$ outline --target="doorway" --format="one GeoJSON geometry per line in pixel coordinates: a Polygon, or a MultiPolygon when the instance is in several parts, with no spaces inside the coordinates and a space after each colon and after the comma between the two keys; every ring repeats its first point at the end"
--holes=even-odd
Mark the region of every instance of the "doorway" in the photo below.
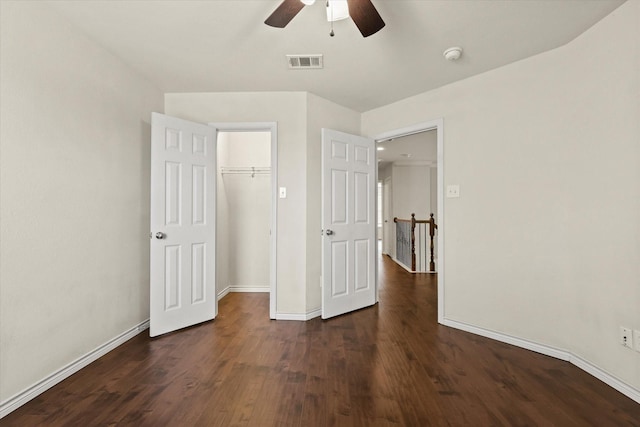
{"type": "Polygon", "coordinates": [[[217,226],[218,232],[216,240],[217,249],[216,262],[218,266],[216,277],[218,300],[230,292],[269,292],[269,318],[276,319],[276,297],[277,212],[277,124],[273,122],[251,122],[249,123],[208,123],[218,130],[217,151],[217,226]]]}
{"type": "MultiPolygon", "coordinates": [[[[383,210],[383,252],[404,268],[412,272],[426,273],[433,271],[430,267],[430,241],[428,221],[432,213],[437,222],[437,130],[427,130],[418,133],[377,142],[379,188],[382,192],[383,210]],[[416,247],[413,251],[401,244],[400,249],[396,248],[396,225],[393,218],[398,218],[398,226],[408,232],[413,213],[417,222],[410,239],[411,245],[416,247]]],[[[409,235],[402,237],[402,241],[407,241],[409,235]]]]}
{"type": "Polygon", "coordinates": [[[244,132],[219,131],[217,139],[217,198],[216,202],[217,216],[216,254],[217,276],[217,295],[219,300],[230,292],[270,292],[270,256],[271,168],[271,133],[266,131],[244,132]]]}
{"type": "MultiPolygon", "coordinates": [[[[437,221],[438,227],[438,234],[436,252],[438,255],[437,259],[438,285],[438,322],[442,323],[445,317],[444,309],[445,289],[445,272],[444,268],[445,256],[445,236],[444,181],[444,120],[441,118],[430,121],[416,124],[401,128],[390,130],[374,136],[374,140],[379,143],[430,131],[435,131],[436,164],[436,170],[432,172],[431,188],[435,187],[435,191],[431,191],[430,203],[436,205],[434,215],[437,221]]],[[[393,232],[394,228],[392,223],[390,237],[392,247],[395,236],[393,232]]],[[[384,174],[380,174],[380,167],[378,178],[384,181],[385,177],[384,174]]],[[[380,150],[377,150],[378,157],[380,157],[380,150]]],[[[389,192],[393,195],[393,189],[389,192]]]]}

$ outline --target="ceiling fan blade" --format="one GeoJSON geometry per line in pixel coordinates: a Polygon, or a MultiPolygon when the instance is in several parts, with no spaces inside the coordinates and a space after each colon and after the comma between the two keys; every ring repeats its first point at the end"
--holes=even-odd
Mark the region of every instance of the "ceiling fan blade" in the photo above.
{"type": "Polygon", "coordinates": [[[377,32],[385,26],[385,24],[378,12],[371,2],[371,0],[347,0],[350,16],[364,37],[367,37],[377,32]]]}
{"type": "Polygon", "coordinates": [[[284,0],[275,10],[264,22],[266,24],[275,27],[280,28],[284,28],[302,9],[305,5],[299,0],[284,0]]]}

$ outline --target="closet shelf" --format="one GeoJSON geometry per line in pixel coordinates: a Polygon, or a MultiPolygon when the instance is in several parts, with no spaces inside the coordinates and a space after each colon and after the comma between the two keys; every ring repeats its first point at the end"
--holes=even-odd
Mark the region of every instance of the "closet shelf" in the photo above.
{"type": "Polygon", "coordinates": [[[272,172],[270,167],[221,167],[220,170],[221,174],[225,175],[226,174],[243,174],[250,175],[253,177],[256,175],[268,175],[272,172]]]}

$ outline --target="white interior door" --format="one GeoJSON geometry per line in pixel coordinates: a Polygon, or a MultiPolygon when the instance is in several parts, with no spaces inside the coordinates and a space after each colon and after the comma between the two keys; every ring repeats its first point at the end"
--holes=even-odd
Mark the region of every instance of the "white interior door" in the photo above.
{"type": "Polygon", "coordinates": [[[376,275],[375,271],[376,241],[376,222],[375,217],[376,195],[376,170],[375,145],[374,140],[323,128],[322,133],[322,225],[323,229],[322,248],[322,318],[328,318],[375,304],[376,300],[376,275]]]}
{"type": "Polygon", "coordinates": [[[212,319],[217,315],[217,300],[215,284],[215,243],[216,129],[210,126],[194,123],[153,112],[152,119],[151,163],[151,203],[150,222],[151,226],[150,269],[150,335],[155,336],[212,319]]]}

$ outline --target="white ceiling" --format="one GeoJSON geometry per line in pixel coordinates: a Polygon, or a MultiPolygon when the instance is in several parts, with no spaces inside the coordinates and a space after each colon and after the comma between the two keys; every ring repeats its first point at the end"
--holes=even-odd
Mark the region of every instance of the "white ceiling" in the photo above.
{"type": "Polygon", "coordinates": [[[620,0],[372,0],[387,26],[367,39],[362,37],[350,19],[335,23],[335,37],[330,37],[322,0],[304,8],[285,29],[268,27],[263,22],[279,4],[281,0],[129,1],[76,1],[59,0],[48,2],[92,38],[136,69],[165,92],[278,91],[308,91],[358,111],[366,111],[527,57],[566,44],[622,4],[620,0]],[[324,54],[324,70],[288,70],[285,54],[324,54]],[[462,58],[455,63],[444,60],[441,52],[452,46],[461,46],[464,50],[462,58]]]}

